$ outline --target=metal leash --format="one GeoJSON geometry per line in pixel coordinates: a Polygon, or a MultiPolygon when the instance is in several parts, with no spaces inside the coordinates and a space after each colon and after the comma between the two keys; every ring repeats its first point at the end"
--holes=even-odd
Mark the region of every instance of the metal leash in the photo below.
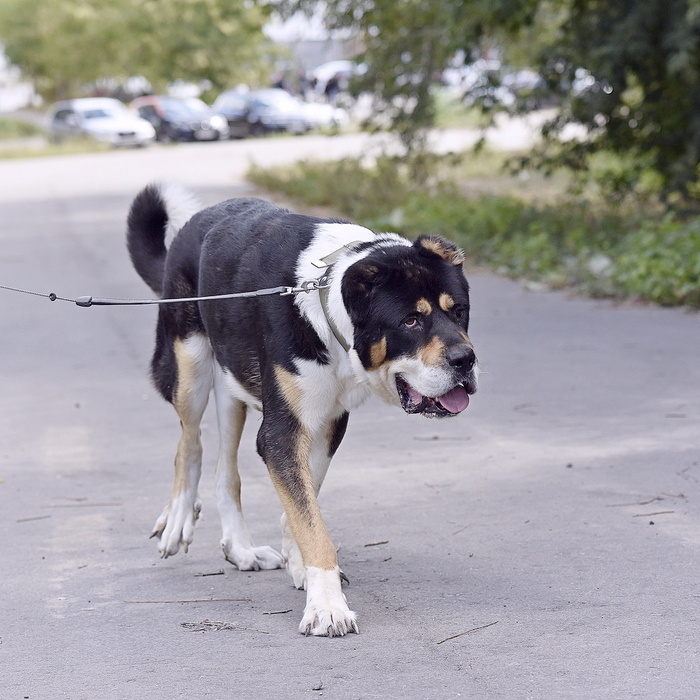
{"type": "Polygon", "coordinates": [[[256,290],[255,291],[196,297],[156,299],[118,299],[83,296],[72,299],[60,296],[52,292],[47,294],[4,285],[0,285],[0,289],[46,298],[52,301],[66,301],[84,308],[95,306],[118,306],[153,305],[165,304],[254,297],[272,295],[278,295],[283,296],[292,295],[325,289],[328,285],[327,278],[303,280],[298,287],[281,286],[256,290]]]}

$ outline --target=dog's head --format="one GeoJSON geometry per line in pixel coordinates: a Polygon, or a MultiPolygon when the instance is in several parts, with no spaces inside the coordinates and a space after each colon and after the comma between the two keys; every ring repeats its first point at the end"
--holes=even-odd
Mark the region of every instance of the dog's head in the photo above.
{"type": "Polygon", "coordinates": [[[468,334],[470,308],[468,284],[462,270],[463,254],[454,244],[438,236],[420,236],[412,246],[401,245],[378,247],[350,266],[342,277],[342,298],[353,325],[353,345],[371,385],[384,400],[402,407],[406,412],[435,417],[454,416],[468,407],[469,395],[476,391],[478,370],[474,350],[468,334]]]}

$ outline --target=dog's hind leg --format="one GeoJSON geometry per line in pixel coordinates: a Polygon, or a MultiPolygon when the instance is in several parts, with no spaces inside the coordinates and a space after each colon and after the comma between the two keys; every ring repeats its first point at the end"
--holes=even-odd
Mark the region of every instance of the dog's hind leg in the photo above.
{"type": "Polygon", "coordinates": [[[238,449],[245,421],[247,409],[245,403],[232,396],[224,378],[222,368],[216,363],[215,368],[215,392],[220,443],[216,479],[216,494],[222,529],[222,537],[221,544],[226,560],[241,570],[277,569],[284,565],[284,557],[270,546],[254,546],[243,516],[241,502],[241,483],[238,467],[238,449]]]}
{"type": "Polygon", "coordinates": [[[193,539],[195,523],[201,511],[201,503],[198,496],[198,487],[201,474],[202,454],[200,423],[213,385],[213,360],[211,348],[207,338],[201,334],[194,334],[183,340],[175,338],[173,345],[177,374],[176,386],[172,396],[172,402],[179,416],[182,430],[175,461],[175,477],[170,501],[156,522],[152,536],[159,537],[159,550],[163,558],[176,554],[182,544],[186,552],[193,539]]]}

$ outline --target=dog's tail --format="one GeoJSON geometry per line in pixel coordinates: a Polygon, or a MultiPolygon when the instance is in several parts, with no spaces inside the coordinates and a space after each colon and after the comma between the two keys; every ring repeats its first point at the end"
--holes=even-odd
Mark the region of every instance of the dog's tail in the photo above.
{"type": "Polygon", "coordinates": [[[153,291],[162,295],[165,264],[167,254],[166,237],[179,231],[200,208],[199,204],[191,193],[176,185],[155,183],[147,186],[138,194],[132,203],[127,222],[127,247],[133,264],[137,272],[153,291]]]}

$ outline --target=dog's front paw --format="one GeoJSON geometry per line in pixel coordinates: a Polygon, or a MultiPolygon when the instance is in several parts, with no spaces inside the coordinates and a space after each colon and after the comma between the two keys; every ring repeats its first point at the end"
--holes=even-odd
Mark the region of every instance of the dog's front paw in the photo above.
{"type": "Polygon", "coordinates": [[[235,545],[231,541],[223,539],[221,544],[226,560],[242,571],[278,569],[284,566],[285,560],[281,554],[271,547],[267,546],[249,546],[235,545]]]}
{"type": "Polygon", "coordinates": [[[302,634],[317,636],[342,636],[351,632],[359,634],[359,629],[356,613],[350,610],[347,604],[345,596],[341,590],[340,574],[339,569],[325,570],[307,566],[307,603],[299,629],[302,634]]]}
{"type": "Polygon", "coordinates": [[[306,609],[299,628],[300,632],[306,635],[335,637],[333,636],[343,636],[351,632],[359,634],[359,629],[356,614],[348,608],[347,603],[335,606],[325,605],[307,604],[306,609]]]}
{"type": "Polygon", "coordinates": [[[200,515],[201,509],[201,503],[198,498],[193,502],[187,502],[181,498],[175,498],[163,511],[155,523],[151,537],[159,537],[158,551],[163,559],[178,553],[181,544],[186,552],[193,540],[195,524],[200,515]]]}

